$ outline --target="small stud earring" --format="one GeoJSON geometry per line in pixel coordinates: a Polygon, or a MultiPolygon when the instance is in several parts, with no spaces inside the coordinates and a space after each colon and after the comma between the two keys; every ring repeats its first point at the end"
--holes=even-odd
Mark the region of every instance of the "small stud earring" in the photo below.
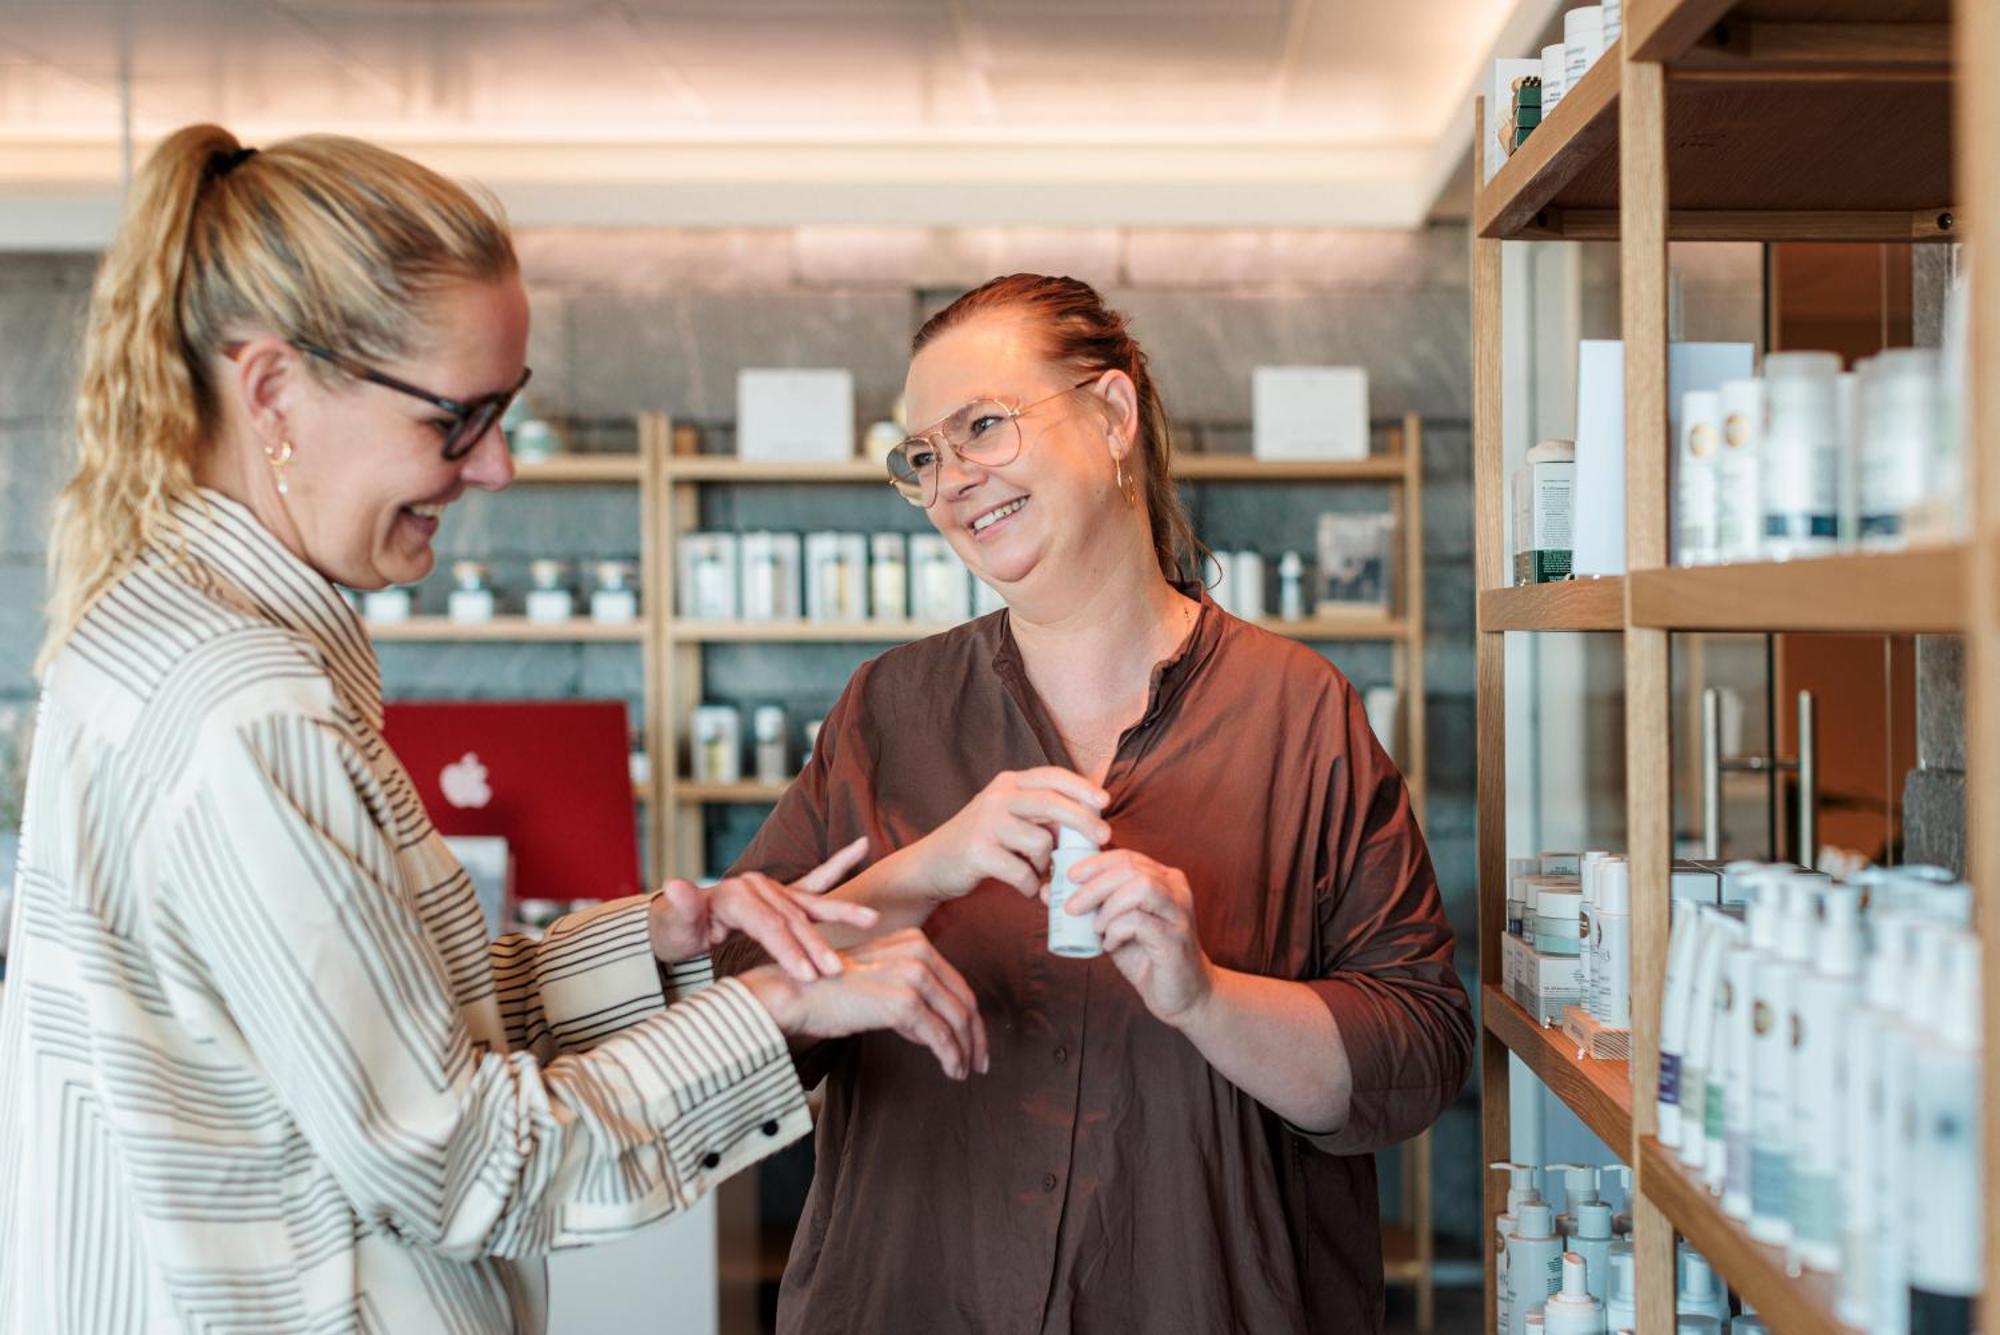
{"type": "Polygon", "coordinates": [[[284,470],[294,456],[294,448],[290,439],[284,439],[276,449],[266,444],[264,451],[276,482],[276,490],[281,496],[288,495],[289,489],[284,470]]]}

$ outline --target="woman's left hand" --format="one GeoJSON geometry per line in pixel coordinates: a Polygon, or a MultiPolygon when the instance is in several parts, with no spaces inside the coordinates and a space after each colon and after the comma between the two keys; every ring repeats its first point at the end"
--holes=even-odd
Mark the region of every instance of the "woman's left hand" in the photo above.
{"type": "Polygon", "coordinates": [[[870,907],[825,896],[865,857],[869,842],[864,838],[851,844],[788,887],[757,872],[726,879],[706,889],[684,879],[670,880],[648,907],[649,940],[656,957],[669,964],[701,956],[739,930],[753,940],[788,974],[804,984],[842,972],[841,959],[814,924],[825,922],[841,923],[865,929],[874,925],[879,914],[870,907]]]}
{"type": "Polygon", "coordinates": [[[1184,874],[1130,849],[1114,849],[1078,862],[1070,874],[1078,887],[1064,908],[1080,916],[1095,911],[1104,949],[1156,1019],[1180,1026],[1213,991],[1214,967],[1198,941],[1191,888],[1184,874]]]}

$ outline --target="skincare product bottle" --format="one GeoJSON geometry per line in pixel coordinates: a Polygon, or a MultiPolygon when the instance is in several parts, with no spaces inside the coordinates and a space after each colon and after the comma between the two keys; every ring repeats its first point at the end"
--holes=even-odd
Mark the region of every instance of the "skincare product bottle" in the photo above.
{"type": "Polygon", "coordinates": [[[1841,1095],[1843,1132],[1842,1215],[1845,1238],[1835,1314],[1850,1326],[1865,1327],[1872,1317],[1879,1231],[1887,1227],[1896,1199],[1884,1196],[1882,1184],[1886,1137],[1896,1134],[1884,1108],[1884,1074],[1888,1048],[1896,1034],[1908,959],[1908,943],[1915,919],[1879,906],[1868,913],[1871,941],[1862,999],[1851,1011],[1843,1040],[1845,1077],[1841,1095]]]}
{"type": "Polygon", "coordinates": [[[1675,1306],[1677,1318],[1691,1315],[1707,1317],[1726,1324],[1729,1317],[1728,1300],[1706,1258],[1683,1242],[1679,1244],[1677,1259],[1678,1281],[1675,1306]]]}
{"type": "Polygon", "coordinates": [[[1587,850],[1581,854],[1579,868],[1580,905],[1578,927],[1579,951],[1579,975],[1583,1009],[1594,1016],[1597,1012],[1595,989],[1595,948],[1593,919],[1598,896],[1598,867],[1608,854],[1600,850],[1587,850]]]}
{"type": "Polygon", "coordinates": [[[1066,903],[1077,887],[1069,875],[1076,864],[1100,851],[1097,845],[1080,833],[1066,826],[1060,826],[1056,848],[1052,854],[1048,906],[1048,950],[1057,955],[1080,959],[1094,958],[1102,953],[1102,945],[1096,924],[1096,915],[1074,915],[1066,912],[1066,903]]]}
{"type": "Polygon", "coordinates": [[[901,533],[875,533],[870,540],[870,615],[874,620],[901,622],[909,616],[909,592],[907,540],[901,533]]]}
{"type": "Polygon", "coordinates": [[[1600,58],[1604,51],[1603,12],[1600,6],[1589,6],[1568,10],[1563,21],[1565,55],[1564,78],[1566,87],[1574,87],[1593,64],[1600,58]]]}
{"type": "Polygon", "coordinates": [[[1541,53],[1542,71],[1541,78],[1543,119],[1547,119],[1566,91],[1565,76],[1567,54],[1565,44],[1558,43],[1545,46],[1541,53]]]}
{"type": "Polygon", "coordinates": [[[789,777],[786,740],[787,722],[784,710],[776,705],[766,705],[754,711],[752,722],[753,729],[756,779],[762,785],[775,787],[784,784],[789,777]]]}
{"type": "Polygon", "coordinates": [[[1233,554],[1233,584],[1236,601],[1235,614],[1247,621],[1260,621],[1266,616],[1265,583],[1265,565],[1261,554],[1251,550],[1242,550],[1233,554]]]}
{"type": "Polygon", "coordinates": [[[1593,1014],[1602,1024],[1614,1029],[1631,1028],[1629,864],[1625,857],[1606,857],[1597,870],[1597,901],[1593,921],[1593,1014]]]}
{"type": "Polygon", "coordinates": [[[1710,1124],[1708,1159],[1704,1175],[1711,1190],[1720,1193],[1725,1214],[1747,1223],[1751,1207],[1751,1145],[1752,1135],[1751,1064],[1754,1039],[1754,966],[1760,949],[1775,948],[1775,933],[1762,943],[1755,937],[1760,914],[1753,902],[1748,908],[1749,917],[1725,956],[1723,980],[1717,997],[1718,1017],[1717,1066],[1720,1070],[1721,1134],[1710,1124]]]}
{"type": "Polygon", "coordinates": [[[1909,1330],[1909,1252],[1919,1238],[1927,1238],[1931,1229],[1923,1216],[1932,1184],[1915,1181],[1910,1127],[1915,1071],[1914,1051],[1938,1020],[1938,981],[1943,974],[1944,940],[1937,925],[1920,919],[1912,923],[1903,942],[1904,979],[1899,992],[1899,1010],[1886,1035],[1882,1055],[1876,1188],[1884,1214],[1870,1245],[1874,1251],[1871,1273],[1873,1311],[1864,1326],[1872,1335],[1906,1335],[1909,1330]]]}
{"type": "Polygon", "coordinates": [[[1506,1211],[1496,1217],[1495,1279],[1496,1299],[1496,1330],[1504,1335],[1512,1330],[1511,1286],[1507,1244],[1517,1225],[1519,1211],[1527,1202],[1539,1199],[1534,1180],[1535,1166],[1507,1161],[1489,1163],[1489,1170],[1505,1170],[1510,1174],[1506,1211]]]}
{"type": "Polygon", "coordinates": [[[597,586],[591,594],[590,607],[593,621],[605,624],[627,624],[637,619],[638,611],[638,594],[631,584],[634,570],[629,563],[618,561],[601,561],[594,566],[597,586]]]}
{"type": "Polygon", "coordinates": [[[1863,421],[1858,443],[1856,470],[1860,546],[1874,551],[1899,548],[1906,542],[1906,523],[1925,501],[1930,465],[1940,449],[1939,355],[1933,349],[1899,348],[1884,351],[1872,361],[1863,396],[1863,421]]]}
{"type": "Polygon", "coordinates": [[[1938,931],[1944,947],[1943,995],[1935,1027],[1916,1047],[1912,1064],[1910,1168],[1911,1222],[1908,1239],[1909,1328],[1913,1335],[1970,1335],[1982,1288],[1983,1178],[1981,1130],[1981,944],[1970,933],[1938,931]]]}
{"type": "Polygon", "coordinates": [[[1745,936],[1744,925],[1721,906],[1704,906],[1700,911],[1705,921],[1703,946],[1698,956],[1686,1049],[1683,1060],[1681,1161],[1698,1173],[1706,1174],[1709,1153],[1708,1136],[1711,1109],[1719,1115],[1722,1099],[1717,1059],[1719,1027],[1717,998],[1722,989],[1723,973],[1729,950],[1745,936]]]}
{"type": "Polygon", "coordinates": [[[1698,1168],[1705,1168],[1707,1089],[1715,1026],[1715,994],[1718,989],[1722,963],[1731,942],[1728,930],[1732,924],[1720,905],[1704,905],[1697,910],[1703,938],[1697,951],[1683,1046],[1681,1073],[1681,1135],[1678,1150],[1682,1163],[1698,1168]]]}
{"type": "Polygon", "coordinates": [[[1622,34],[1622,0],[1607,0],[1601,5],[1602,19],[1603,46],[1606,51],[1616,51],[1620,46],[1622,34]]]}
{"type": "Polygon", "coordinates": [[[568,568],[562,560],[538,559],[530,562],[530,588],[525,597],[524,610],[527,619],[538,624],[552,624],[566,622],[572,618],[575,611],[573,594],[567,586],[568,568]]]}
{"type": "Polygon", "coordinates": [[[1753,970],[1752,1130],[1750,1234],[1757,1241],[1782,1246],[1790,1242],[1791,1102],[1791,1047],[1789,1035],[1797,979],[1811,952],[1811,909],[1803,917],[1794,910],[1796,896],[1812,894],[1811,886],[1788,877],[1782,884],[1767,886],[1758,906],[1776,917],[1776,950],[1760,953],[1753,970]]]}
{"type": "Polygon", "coordinates": [[[1303,561],[1297,551],[1287,551],[1281,556],[1278,567],[1279,587],[1279,615],[1282,620],[1292,622],[1303,620],[1306,615],[1304,596],[1303,561]]]}
{"type": "Polygon", "coordinates": [[[1553,1228],[1553,1214],[1546,1202],[1534,1201],[1521,1206],[1514,1232],[1507,1241],[1515,1326],[1512,1335],[1522,1335],[1527,1312],[1543,1305],[1561,1287],[1563,1248],[1553,1228]]]}
{"type": "Polygon", "coordinates": [[[1677,565],[1692,566],[1712,564],[1718,559],[1718,469],[1721,433],[1720,395],[1714,390],[1691,390],[1682,395],[1676,489],[1677,565]]]}
{"type": "Polygon", "coordinates": [[[1859,892],[1840,886],[1821,896],[1822,918],[1813,966],[1798,978],[1793,1060],[1792,1258],[1794,1265],[1830,1273],[1839,1269],[1842,1248],[1841,1193],[1844,1142],[1842,1135],[1842,1041],[1859,988],[1862,945],[1859,892]]]}
{"type": "Polygon", "coordinates": [[[1576,877],[1541,877],[1536,887],[1535,932],[1534,946],[1538,952],[1553,955],[1576,956],[1579,951],[1577,924],[1581,908],[1581,892],[1576,877]]]}
{"type": "Polygon", "coordinates": [[[691,769],[695,782],[710,784],[736,784],[741,780],[741,722],[739,710],[729,706],[705,705],[694,709],[691,727],[691,769]]]}
{"type": "Polygon", "coordinates": [[[1609,1278],[1606,1297],[1607,1324],[1612,1330],[1635,1329],[1637,1320],[1634,1257],[1632,1245],[1629,1241],[1616,1241],[1609,1250],[1609,1278]]]}
{"type": "Polygon", "coordinates": [[[1658,1138],[1663,1147],[1677,1149],[1681,1140],[1681,1068],[1691,1000],[1695,954],[1702,937],[1693,901],[1671,899],[1671,922],[1659,1034],[1658,1138]]]}
{"type": "Polygon", "coordinates": [[[451,566],[453,586],[448,597],[447,611],[450,621],[460,624],[477,624],[490,622],[495,614],[495,595],[489,583],[487,566],[477,561],[455,561],[451,566]]]}
{"type": "Polygon", "coordinates": [[[1572,1251],[1563,1254],[1560,1260],[1561,1276],[1558,1292],[1549,1296],[1544,1306],[1544,1326],[1549,1335],[1603,1335],[1606,1329],[1604,1302],[1588,1292],[1586,1281],[1586,1265],[1583,1257],[1572,1251]]]}
{"type": "Polygon", "coordinates": [[[1762,544],[1762,518],[1759,478],[1764,383],[1755,377],[1725,381],[1719,392],[1721,418],[1720,447],[1716,455],[1716,556],[1722,562],[1756,561],[1762,544]]]}
{"type": "Polygon", "coordinates": [[[1829,352],[1777,352],[1765,357],[1766,428],[1761,441],[1760,485],[1766,558],[1780,560],[1828,553],[1836,549],[1839,472],[1838,376],[1841,372],[1841,357],[1829,352]]]}

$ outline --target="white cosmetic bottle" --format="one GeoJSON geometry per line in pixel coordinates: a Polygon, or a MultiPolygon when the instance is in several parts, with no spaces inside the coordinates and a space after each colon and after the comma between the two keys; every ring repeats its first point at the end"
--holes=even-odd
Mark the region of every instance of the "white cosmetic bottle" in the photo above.
{"type": "Polygon", "coordinates": [[[1515,1231],[1507,1240],[1514,1327],[1511,1335],[1523,1335],[1527,1312],[1542,1306],[1561,1288],[1563,1247],[1555,1232],[1553,1212],[1545,1202],[1537,1200],[1523,1205],[1520,1210],[1515,1231]]]}
{"type": "Polygon", "coordinates": [[[1595,919],[1600,887],[1600,869],[1608,854],[1599,850],[1589,850],[1581,854],[1579,865],[1579,882],[1581,901],[1578,920],[1580,1008],[1597,1018],[1595,919]]]}
{"type": "Polygon", "coordinates": [[[1791,1100],[1792,1049],[1789,1038],[1798,978],[1812,954],[1812,898],[1819,879],[1795,874],[1776,886],[1767,886],[1761,903],[1770,904],[1776,891],[1778,922],[1776,955],[1761,954],[1753,971],[1752,1136],[1750,1235],[1757,1241],[1782,1246],[1790,1242],[1790,1192],[1792,1111],[1791,1100]]]}
{"type": "Polygon", "coordinates": [[[1613,1330],[1635,1329],[1637,1321],[1636,1312],[1635,1261],[1632,1245],[1629,1241],[1618,1241],[1613,1244],[1609,1252],[1608,1281],[1606,1299],[1606,1315],[1608,1327],[1613,1330]]]}
{"type": "Polygon", "coordinates": [[[1071,870],[1079,862],[1100,852],[1099,848],[1082,834],[1066,826],[1060,826],[1057,844],[1052,854],[1048,908],[1048,947],[1051,953],[1069,958],[1090,959],[1102,954],[1102,945],[1096,924],[1096,915],[1074,915],[1067,912],[1065,906],[1077,887],[1071,877],[1071,870]]]}
{"type": "Polygon", "coordinates": [[[1496,1323],[1494,1329],[1504,1335],[1512,1330],[1511,1278],[1507,1247],[1509,1239],[1516,1229],[1520,1209],[1529,1202],[1539,1200],[1534,1179],[1536,1166],[1500,1160],[1489,1165],[1490,1170],[1507,1170],[1510,1176],[1506,1211],[1496,1217],[1495,1283],[1496,1293],[1496,1323]]]}
{"type": "Polygon", "coordinates": [[[1710,1087],[1707,1157],[1703,1174],[1710,1191],[1722,1197],[1723,1208],[1731,1217],[1747,1221],[1750,1211],[1750,1106],[1751,1052],[1754,1039],[1752,989],[1756,950],[1748,921],[1734,937],[1723,961],[1723,972],[1717,999],[1714,1072],[1710,1087]]]}
{"type": "Polygon", "coordinates": [[[1844,1156],[1842,1213],[1845,1241],[1835,1313],[1850,1326],[1864,1327],[1872,1316],[1878,1231],[1888,1226],[1889,1203],[1880,1190],[1885,1137],[1892,1134],[1884,1119],[1884,1073],[1887,1048],[1895,1035],[1914,919],[1902,914],[1873,908],[1869,915],[1872,938],[1862,1003],[1851,1010],[1844,1040],[1845,1080],[1842,1091],[1844,1156]]]}
{"type": "Polygon", "coordinates": [[[1586,1264],[1583,1257],[1572,1251],[1562,1255],[1560,1286],[1558,1292],[1548,1297],[1544,1307],[1544,1326],[1549,1335],[1604,1335],[1606,1328],[1604,1302],[1588,1293],[1586,1282],[1586,1264]]]}
{"type": "Polygon", "coordinates": [[[1722,964],[1740,926],[1718,906],[1704,905],[1698,910],[1703,924],[1703,937],[1697,956],[1682,1063],[1682,1102],[1680,1156],[1683,1163],[1698,1170],[1705,1168],[1708,1091],[1716,1028],[1715,998],[1720,988],[1722,964]]]}
{"type": "Polygon", "coordinates": [[[1678,1289],[1675,1302],[1677,1316],[1707,1316],[1725,1324],[1729,1318],[1728,1300],[1706,1258],[1683,1242],[1678,1249],[1678,1289]]]}
{"type": "Polygon", "coordinates": [[[1598,865],[1596,883],[1597,900],[1593,913],[1593,970],[1592,1013],[1599,1022],[1614,1030],[1631,1028],[1630,945],[1630,870],[1628,860],[1620,856],[1606,858],[1598,865]]]}
{"type": "Polygon", "coordinates": [[[1909,1326],[1922,1335],[1970,1335],[1982,1287],[1982,1271],[1981,1036],[1981,944],[1971,933],[1939,931],[1945,950],[1943,1001],[1935,1028],[1916,1048],[1912,1065],[1911,1106],[1911,1223],[1908,1252],[1909,1326]]]}
{"type": "Polygon", "coordinates": [[[1864,1326],[1872,1335],[1905,1335],[1909,1328],[1909,1254],[1913,1247],[1927,1244],[1933,1230],[1926,1215],[1931,1184],[1915,1179],[1909,1128],[1915,1075],[1915,1049],[1933,1030],[1941,1012],[1937,981],[1943,976],[1948,929],[1921,920],[1913,926],[1905,943],[1906,980],[1896,1023],[1887,1030],[1883,1052],[1880,1115],[1881,1138],[1876,1183],[1883,1214],[1880,1227],[1871,1241],[1875,1257],[1871,1270],[1873,1311],[1864,1326]]]}
{"type": "Polygon", "coordinates": [[[1681,1138],[1681,1067],[1690,1005],[1695,957],[1702,935],[1693,902],[1674,898],[1669,904],[1672,915],[1659,1034],[1659,1060],[1657,1137],[1664,1148],[1678,1149],[1681,1138]]]}
{"type": "Polygon", "coordinates": [[[1842,1040],[1858,995],[1862,945],[1859,891],[1845,888],[1830,889],[1822,898],[1822,916],[1815,966],[1798,980],[1794,1036],[1791,1264],[1831,1274],[1840,1266],[1843,1237],[1841,1224],[1843,1152],[1842,1121],[1842,1040]]]}

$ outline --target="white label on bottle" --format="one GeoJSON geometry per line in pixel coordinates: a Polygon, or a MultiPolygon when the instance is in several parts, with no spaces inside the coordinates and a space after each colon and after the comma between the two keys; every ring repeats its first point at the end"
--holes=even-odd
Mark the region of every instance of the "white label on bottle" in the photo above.
{"type": "Polygon", "coordinates": [[[1102,945],[1096,922],[1096,915],[1072,915],[1064,907],[1077,888],[1069,875],[1078,862],[1095,855],[1097,850],[1089,848],[1059,847],[1052,853],[1048,913],[1048,949],[1055,954],[1072,958],[1092,958],[1102,954],[1102,945]]]}

